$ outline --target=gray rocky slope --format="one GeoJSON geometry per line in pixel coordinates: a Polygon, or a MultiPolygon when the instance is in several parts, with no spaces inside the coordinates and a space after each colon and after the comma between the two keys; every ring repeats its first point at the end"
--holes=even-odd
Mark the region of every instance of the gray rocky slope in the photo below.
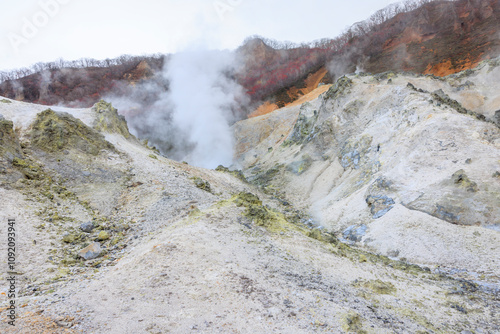
{"type": "Polygon", "coordinates": [[[496,282],[500,274],[500,252],[499,241],[500,221],[500,69],[498,61],[488,61],[474,70],[443,78],[386,73],[377,76],[359,75],[343,77],[321,97],[308,103],[238,123],[235,127],[238,160],[250,180],[262,184],[269,194],[285,198],[296,207],[310,212],[318,225],[346,240],[373,252],[421,264],[439,266],[468,278],[489,277],[496,282]]]}
{"type": "MultiPolygon", "coordinates": [[[[498,286],[499,231],[500,137],[495,111],[499,108],[499,68],[491,61],[474,71],[443,79],[396,74],[347,76],[341,79],[324,95],[299,107],[281,110],[235,124],[236,158],[249,182],[239,173],[223,168],[214,171],[194,167],[164,158],[129,134],[125,123],[112,106],[102,101],[90,109],[53,108],[0,99],[0,196],[0,216],[4,241],[8,217],[16,218],[17,240],[15,273],[1,269],[4,276],[16,275],[18,292],[16,328],[8,325],[5,309],[1,309],[0,333],[308,333],[494,333],[500,331],[498,286]]],[[[8,306],[7,285],[0,285],[0,307],[8,306]]],[[[0,254],[7,254],[7,243],[1,242],[0,254]]],[[[7,268],[5,255],[0,265],[7,268]]]]}

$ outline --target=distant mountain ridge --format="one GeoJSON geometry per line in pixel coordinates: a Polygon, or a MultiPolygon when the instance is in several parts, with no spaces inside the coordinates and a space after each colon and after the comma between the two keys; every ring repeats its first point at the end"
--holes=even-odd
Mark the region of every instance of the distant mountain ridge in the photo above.
{"type": "MultiPolygon", "coordinates": [[[[285,106],[316,88],[318,83],[333,83],[335,79],[344,74],[359,71],[378,73],[389,71],[405,71],[442,76],[473,68],[481,61],[500,55],[500,0],[424,1],[420,0],[393,6],[375,13],[370,19],[357,23],[335,39],[325,39],[308,44],[298,45],[277,42],[260,37],[250,38],[234,52],[242,59],[243,65],[234,76],[245,89],[252,102],[251,106],[242,117],[246,116],[264,104],[270,110],[285,106]]],[[[13,99],[49,105],[59,104],[77,107],[88,107],[111,92],[115,94],[125,94],[126,88],[134,85],[138,82],[152,80],[164,80],[157,75],[168,61],[168,56],[152,57],[130,57],[109,65],[102,63],[98,66],[62,67],[55,66],[17,79],[6,80],[0,84],[0,95],[13,99]]],[[[161,83],[168,90],[168,82],[161,83]]]]}

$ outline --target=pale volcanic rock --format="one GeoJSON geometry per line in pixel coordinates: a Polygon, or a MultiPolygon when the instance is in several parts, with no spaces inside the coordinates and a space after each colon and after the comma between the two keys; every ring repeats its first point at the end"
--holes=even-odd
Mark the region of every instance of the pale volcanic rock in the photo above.
{"type": "Polygon", "coordinates": [[[344,76],[324,94],[300,107],[280,109],[266,115],[238,122],[234,127],[237,144],[236,158],[248,180],[258,180],[272,192],[282,192],[288,201],[312,214],[320,225],[335,233],[354,230],[360,226],[367,226],[362,236],[355,237],[358,246],[385,255],[395,254],[412,262],[462,270],[474,277],[478,273],[493,277],[500,277],[500,184],[493,174],[500,169],[500,130],[494,119],[495,111],[500,108],[499,59],[483,62],[474,70],[442,78],[386,73],[373,76],[364,74],[344,76]],[[293,167],[305,158],[310,159],[306,169],[296,174],[293,167]]]}

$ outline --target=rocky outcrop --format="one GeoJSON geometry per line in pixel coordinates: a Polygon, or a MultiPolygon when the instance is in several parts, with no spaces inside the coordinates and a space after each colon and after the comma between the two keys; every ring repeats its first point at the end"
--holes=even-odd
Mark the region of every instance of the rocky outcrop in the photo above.
{"type": "Polygon", "coordinates": [[[15,134],[12,121],[6,119],[0,114],[0,158],[7,161],[12,162],[15,157],[19,158],[23,155],[19,141],[17,135],[15,134]]]}
{"type": "Polygon", "coordinates": [[[30,135],[32,147],[48,152],[61,152],[64,150],[75,149],[87,154],[96,155],[103,149],[114,150],[113,145],[105,140],[101,134],[89,127],[80,120],[67,113],[55,112],[50,108],[38,114],[32,126],[30,135]]]}
{"type": "MultiPolygon", "coordinates": [[[[326,230],[343,235],[344,239],[385,255],[403,257],[419,263],[441,263],[476,270],[483,268],[475,252],[464,250],[463,243],[471,246],[476,227],[481,227],[492,242],[499,239],[500,221],[500,183],[494,173],[500,169],[500,131],[494,121],[500,104],[499,60],[482,62],[476,69],[443,78],[410,74],[387,73],[373,76],[364,74],[342,77],[323,95],[298,109],[284,108],[267,115],[240,122],[235,125],[235,134],[252,132],[253,137],[245,137],[248,150],[237,150],[236,157],[248,180],[261,180],[263,176],[271,175],[262,186],[274,194],[282,194],[283,200],[310,212],[326,230]],[[282,119],[281,127],[269,132],[265,130],[270,119],[282,119]],[[408,246],[419,243],[427,244],[425,248],[408,246]],[[453,256],[445,249],[461,250],[453,256]],[[398,231],[398,237],[394,238],[394,231],[398,231]],[[282,164],[289,167],[279,169],[282,164]]],[[[482,239],[478,247],[486,250],[488,242],[482,239]]],[[[500,255],[500,249],[495,248],[494,253],[500,255]]]]}
{"type": "Polygon", "coordinates": [[[118,114],[117,109],[113,107],[111,103],[107,103],[105,100],[101,100],[90,109],[96,114],[94,123],[93,128],[101,132],[110,133],[116,133],[121,135],[126,138],[130,138],[132,136],[130,133],[124,116],[118,114]]]}
{"type": "Polygon", "coordinates": [[[16,163],[22,159],[24,155],[21,148],[18,137],[14,130],[12,121],[6,119],[0,114],[0,183],[2,186],[9,187],[22,177],[22,172],[17,168],[16,163]]]}
{"type": "Polygon", "coordinates": [[[496,217],[500,217],[500,207],[495,204],[500,202],[500,193],[494,183],[489,186],[487,184],[488,179],[484,179],[484,183],[479,187],[477,183],[471,180],[466,174],[463,169],[453,173],[450,178],[429,186],[421,190],[422,194],[416,199],[408,203],[402,203],[409,209],[421,211],[454,224],[466,225],[495,226],[497,229],[496,217]]]}

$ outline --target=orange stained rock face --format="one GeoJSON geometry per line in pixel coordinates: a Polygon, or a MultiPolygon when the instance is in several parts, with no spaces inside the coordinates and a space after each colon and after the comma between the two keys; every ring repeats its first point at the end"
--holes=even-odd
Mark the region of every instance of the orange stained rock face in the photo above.
{"type": "Polygon", "coordinates": [[[451,60],[449,59],[443,62],[439,63],[435,65],[429,64],[425,70],[424,74],[431,74],[442,77],[445,76],[460,72],[465,70],[474,68],[480,62],[481,58],[473,61],[470,59],[468,59],[460,65],[456,66],[453,66],[451,60]]]}
{"type": "MultiPolygon", "coordinates": [[[[285,107],[289,107],[299,105],[311,101],[315,99],[320,95],[328,90],[332,85],[323,85],[308,93],[300,97],[296,100],[286,105],[285,107]]],[[[251,118],[267,114],[279,109],[277,105],[273,103],[265,102],[256,110],[249,115],[248,118],[251,118]]]]}
{"type": "Polygon", "coordinates": [[[287,105],[288,106],[293,106],[303,104],[303,103],[311,101],[315,99],[320,95],[328,90],[332,85],[331,84],[329,85],[324,85],[320,86],[307,94],[303,96],[302,96],[295,101],[287,105]]]}
{"type": "Polygon", "coordinates": [[[275,110],[279,109],[278,105],[274,103],[271,103],[267,101],[261,105],[254,111],[250,114],[249,113],[248,118],[256,117],[259,116],[267,114],[275,110]]]}
{"type": "MultiPolygon", "coordinates": [[[[286,105],[285,107],[289,107],[299,105],[311,101],[315,99],[320,95],[328,90],[332,85],[322,85],[307,94],[300,97],[296,100],[286,105]]],[[[251,118],[267,114],[279,109],[277,105],[273,103],[265,102],[256,110],[249,115],[248,118],[251,118]]]]}
{"type": "Polygon", "coordinates": [[[316,72],[309,75],[305,81],[306,85],[306,88],[301,90],[306,94],[316,89],[326,75],[327,75],[328,71],[326,67],[322,67],[321,69],[316,72]]]}
{"type": "MultiPolygon", "coordinates": [[[[327,75],[328,71],[326,67],[322,67],[321,69],[311,74],[304,80],[306,87],[298,89],[299,88],[293,87],[289,88],[288,93],[290,97],[300,95],[299,97],[292,102],[286,104],[285,107],[293,106],[307,102],[313,100],[326,91],[331,85],[317,86],[322,82],[324,77],[327,75]],[[299,91],[303,94],[298,93],[299,91]]],[[[276,103],[272,103],[267,101],[261,105],[253,112],[247,118],[251,118],[267,114],[279,109],[279,107],[276,103]]]]}

